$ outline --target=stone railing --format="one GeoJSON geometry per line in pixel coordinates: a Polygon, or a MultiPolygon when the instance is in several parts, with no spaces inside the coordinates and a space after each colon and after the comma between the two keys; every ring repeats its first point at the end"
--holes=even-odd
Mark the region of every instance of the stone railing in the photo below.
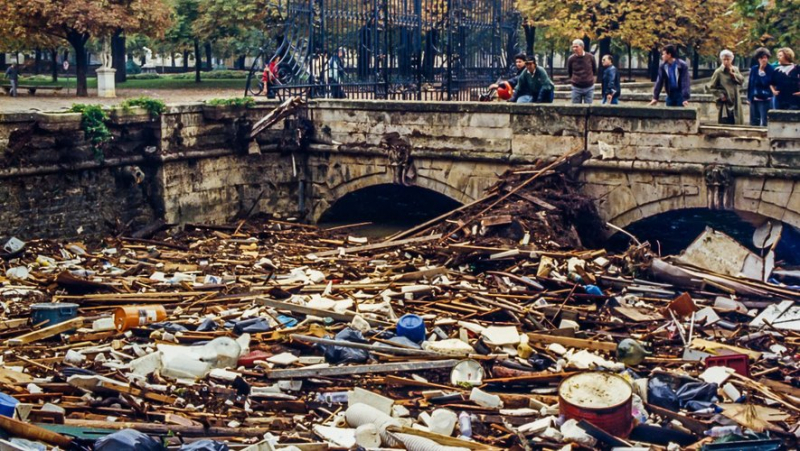
{"type": "Polygon", "coordinates": [[[33,113],[0,115],[0,203],[0,236],[16,235],[22,238],[96,236],[110,232],[129,233],[159,219],[169,222],[220,222],[249,211],[309,216],[310,203],[323,198],[324,185],[330,203],[343,192],[329,187],[345,185],[361,171],[386,171],[387,149],[381,142],[392,131],[407,139],[431,189],[448,189],[453,198],[467,199],[479,196],[497,173],[510,166],[552,158],[572,149],[589,149],[596,157],[585,164],[589,171],[701,171],[704,165],[721,164],[789,179],[796,177],[800,159],[800,113],[771,111],[769,130],[744,128],[739,130],[700,126],[697,110],[620,106],[520,105],[504,103],[411,102],[312,100],[306,114],[308,119],[275,126],[259,135],[255,144],[246,139],[252,124],[274,108],[276,102],[263,102],[250,107],[211,107],[201,104],[171,105],[160,117],[152,118],[142,110],[112,110],[108,126],[113,138],[100,157],[86,141],[79,114],[33,113]],[[298,126],[310,128],[301,148],[295,142],[298,126]]]}

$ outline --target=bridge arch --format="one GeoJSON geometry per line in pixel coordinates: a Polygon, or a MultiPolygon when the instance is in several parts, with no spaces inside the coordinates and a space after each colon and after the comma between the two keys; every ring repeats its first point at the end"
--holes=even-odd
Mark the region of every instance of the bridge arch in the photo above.
{"type": "MultiPolygon", "coordinates": [[[[352,193],[375,186],[396,184],[393,174],[389,171],[382,171],[346,180],[328,190],[325,194],[324,198],[319,200],[312,208],[311,220],[316,223],[327,210],[333,206],[335,202],[352,193]]],[[[407,186],[422,188],[435,192],[462,204],[470,203],[475,199],[462,189],[432,177],[417,175],[407,186]]]]}
{"type": "Polygon", "coordinates": [[[757,215],[786,223],[800,230],[800,180],[784,179],[775,179],[746,175],[731,178],[726,186],[711,184],[705,174],[627,174],[617,173],[613,174],[588,174],[584,191],[594,198],[601,216],[605,221],[623,228],[638,221],[671,211],[695,208],[732,211],[757,215]]]}

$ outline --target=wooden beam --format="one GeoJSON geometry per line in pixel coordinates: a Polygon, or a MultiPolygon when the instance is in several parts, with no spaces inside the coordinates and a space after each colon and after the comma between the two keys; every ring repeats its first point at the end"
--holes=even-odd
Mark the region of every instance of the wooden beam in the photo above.
{"type": "Polygon", "coordinates": [[[317,257],[323,257],[336,256],[344,253],[344,254],[388,248],[400,246],[407,244],[418,243],[436,240],[442,237],[441,233],[422,237],[405,239],[405,240],[382,242],[368,245],[346,248],[342,248],[334,250],[312,253],[317,257]]]}
{"type": "MultiPolygon", "coordinates": [[[[344,313],[339,313],[331,311],[319,309],[283,302],[263,297],[255,297],[256,301],[266,306],[281,310],[285,310],[303,314],[321,317],[329,317],[339,321],[348,322],[352,321],[356,314],[348,312],[344,313]]],[[[364,318],[368,323],[374,327],[379,327],[383,326],[387,327],[395,325],[393,323],[366,318],[364,318]]]]}
{"type": "Polygon", "coordinates": [[[346,376],[358,374],[393,373],[393,372],[427,370],[432,369],[451,368],[458,364],[461,360],[453,359],[447,360],[377,364],[367,365],[339,366],[335,367],[320,368],[271,370],[266,372],[266,377],[270,379],[284,379],[314,377],[327,377],[346,376]]]}
{"type": "Polygon", "coordinates": [[[557,343],[569,348],[587,349],[608,352],[614,352],[617,347],[616,343],[574,338],[569,337],[555,336],[533,333],[529,333],[528,336],[531,343],[549,344],[553,343],[557,343]]]}
{"type": "Polygon", "coordinates": [[[84,322],[84,317],[78,317],[64,322],[25,334],[24,335],[9,339],[6,343],[11,346],[16,346],[28,344],[37,341],[52,337],[67,331],[81,327],[84,322]]]}

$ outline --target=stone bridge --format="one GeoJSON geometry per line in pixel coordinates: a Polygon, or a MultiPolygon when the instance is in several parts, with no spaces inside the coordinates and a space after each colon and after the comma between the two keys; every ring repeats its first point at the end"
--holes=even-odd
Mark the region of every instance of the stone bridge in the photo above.
{"type": "Polygon", "coordinates": [[[488,104],[352,102],[319,102],[310,111],[319,142],[309,145],[310,218],[317,218],[335,201],[348,193],[376,184],[396,182],[403,166],[381,141],[387,133],[396,132],[408,140],[413,177],[409,183],[439,192],[463,203],[479,198],[496,180],[495,176],[512,166],[530,164],[539,159],[552,159],[571,149],[586,149],[593,154],[580,173],[584,192],[596,200],[602,218],[620,227],[666,211],[688,208],[728,209],[767,216],[800,228],[800,114],[772,112],[770,129],[700,126],[695,110],[633,107],[488,104]]]}
{"type": "Polygon", "coordinates": [[[142,110],[112,110],[108,124],[114,139],[100,156],[88,146],[77,114],[24,113],[0,115],[0,235],[31,237],[67,237],[130,232],[162,218],[168,222],[223,222],[250,212],[265,212],[316,220],[338,199],[361,188],[388,183],[406,183],[433,190],[463,203],[479,198],[506,169],[556,157],[572,149],[587,149],[593,156],[578,174],[584,192],[596,200],[602,218],[620,227],[666,211],[688,208],[728,209],[770,217],[800,228],[800,112],[771,112],[769,129],[701,126],[695,110],[618,106],[519,105],[500,103],[447,103],[320,100],[312,102],[304,112],[260,134],[255,143],[246,141],[251,125],[276,106],[266,101],[246,109],[176,104],[155,120],[142,110]]]}

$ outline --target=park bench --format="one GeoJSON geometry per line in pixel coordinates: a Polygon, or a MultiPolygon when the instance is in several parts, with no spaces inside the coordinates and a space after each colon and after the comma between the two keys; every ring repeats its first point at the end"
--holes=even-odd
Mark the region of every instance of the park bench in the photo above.
{"type": "MultiPolygon", "coordinates": [[[[55,92],[62,90],[64,88],[61,86],[46,86],[24,85],[19,85],[17,88],[18,92],[23,90],[27,90],[30,95],[35,95],[37,90],[51,90],[55,92]]],[[[1,87],[6,94],[10,94],[11,86],[9,85],[2,85],[1,87]]]]}

